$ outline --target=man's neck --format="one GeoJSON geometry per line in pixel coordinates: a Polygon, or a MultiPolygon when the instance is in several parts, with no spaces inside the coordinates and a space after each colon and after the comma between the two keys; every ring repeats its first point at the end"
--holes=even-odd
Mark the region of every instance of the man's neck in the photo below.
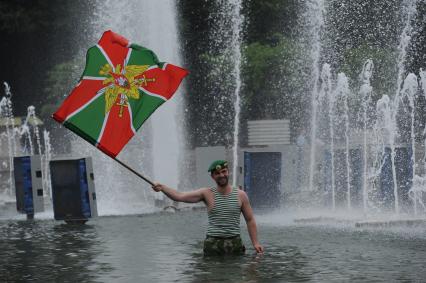
{"type": "Polygon", "coordinates": [[[232,188],[230,184],[228,184],[224,186],[217,186],[217,189],[220,193],[225,194],[226,194],[232,191],[232,188]]]}

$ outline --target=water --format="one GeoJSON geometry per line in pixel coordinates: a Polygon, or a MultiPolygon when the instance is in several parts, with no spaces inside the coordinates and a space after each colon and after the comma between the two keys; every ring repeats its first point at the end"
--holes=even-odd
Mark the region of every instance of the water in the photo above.
{"type": "MultiPolygon", "coordinates": [[[[375,74],[374,61],[367,57],[361,59],[365,62],[362,70],[352,70],[363,78],[353,80],[350,75],[340,72],[339,63],[329,45],[338,44],[329,38],[333,31],[330,22],[336,12],[329,1],[313,0],[301,2],[302,11],[300,16],[304,31],[301,36],[308,50],[310,76],[306,84],[312,99],[311,134],[309,156],[309,179],[302,183],[301,191],[318,191],[324,194],[326,206],[333,210],[344,204],[348,210],[359,205],[366,214],[385,204],[392,204],[394,213],[409,212],[406,202],[400,200],[401,184],[405,182],[398,172],[403,168],[397,151],[406,148],[411,151],[410,160],[408,183],[412,182],[416,174],[425,175],[415,170],[426,164],[416,164],[416,157],[425,153],[416,151],[415,111],[418,87],[414,83],[413,75],[407,75],[405,64],[411,40],[417,28],[413,23],[417,13],[417,1],[402,1],[396,13],[399,17],[394,24],[399,33],[393,47],[397,51],[393,56],[396,75],[393,81],[395,87],[390,93],[386,93],[375,103],[378,97],[370,81],[375,74]],[[380,197],[385,186],[381,185],[388,154],[391,161],[388,177],[392,196],[380,197]],[[400,112],[411,122],[408,128],[397,122],[400,112]],[[362,205],[353,199],[362,190],[362,205]],[[362,139],[357,139],[357,133],[362,133],[362,139]],[[408,134],[410,139],[400,142],[408,134]],[[357,171],[361,167],[359,176],[357,171]]],[[[176,2],[168,0],[158,1],[128,1],[124,2],[112,1],[99,2],[91,20],[90,41],[79,43],[82,53],[97,40],[104,30],[111,29],[155,51],[161,60],[181,64],[177,23],[176,2]],[[119,11],[119,17],[114,16],[119,11]]],[[[184,95],[181,91],[158,110],[120,154],[119,158],[147,176],[177,188],[183,188],[180,181],[183,147],[186,142],[182,110],[184,95]]],[[[233,183],[236,184],[239,143],[240,89],[243,82],[240,73],[243,60],[241,49],[243,42],[242,32],[245,20],[242,10],[242,2],[238,0],[216,0],[210,15],[215,27],[211,32],[211,49],[229,59],[227,63],[221,62],[212,67],[218,69],[214,71],[231,77],[218,92],[227,97],[211,98],[221,100],[217,113],[228,112],[227,117],[233,118],[233,128],[223,138],[224,145],[233,147],[233,183]]],[[[163,196],[152,192],[148,185],[119,166],[90,145],[76,137],[71,154],[93,156],[100,215],[154,212],[154,199],[163,196]]],[[[30,137],[27,142],[31,154],[41,153],[43,138],[34,126],[35,144],[30,137]]],[[[414,198],[412,202],[414,214],[420,213],[416,194],[411,193],[414,198]]],[[[21,127],[21,135],[31,136],[30,127],[21,127]]],[[[425,80],[424,72],[420,72],[419,83],[425,80]]],[[[216,83],[220,84],[225,80],[219,79],[216,83]]],[[[11,143],[9,152],[14,151],[11,143]]],[[[424,88],[425,82],[419,84],[424,88]]]]}
{"type": "Polygon", "coordinates": [[[49,163],[52,159],[52,155],[53,149],[50,140],[50,134],[47,130],[43,130],[43,142],[44,140],[45,149],[44,153],[41,158],[42,165],[43,171],[42,178],[43,176],[43,187],[45,190],[48,196],[51,197],[52,195],[51,181],[50,172],[50,167],[49,163]]]}
{"type": "Polygon", "coordinates": [[[344,73],[339,73],[337,79],[337,83],[334,92],[335,107],[340,110],[340,115],[334,115],[333,120],[333,124],[332,126],[336,128],[337,133],[337,137],[341,142],[344,146],[345,163],[343,167],[347,168],[344,173],[342,167],[340,171],[340,175],[344,176],[344,182],[342,182],[341,186],[346,186],[346,190],[347,208],[351,210],[351,190],[350,177],[351,167],[349,159],[350,152],[349,139],[350,132],[349,119],[349,115],[348,98],[350,94],[348,79],[344,73]]]}
{"type": "Polygon", "coordinates": [[[29,280],[48,282],[54,281],[67,282],[287,282],[331,282],[354,281],[384,282],[397,281],[423,281],[425,274],[426,246],[425,227],[388,231],[355,229],[352,225],[325,226],[321,225],[307,226],[293,224],[291,219],[282,218],[282,214],[258,216],[260,239],[266,249],[264,256],[255,256],[244,227],[242,237],[248,248],[246,256],[231,258],[203,258],[202,245],[207,218],[204,212],[183,212],[174,214],[167,214],[102,217],[81,226],[70,226],[49,220],[32,221],[0,221],[0,249],[2,253],[0,260],[0,281],[29,280]]]}
{"type": "Polygon", "coordinates": [[[36,114],[35,107],[33,106],[29,106],[27,110],[27,116],[23,124],[22,128],[24,129],[28,142],[30,146],[30,155],[38,154],[38,155],[42,154],[42,149],[40,139],[40,134],[38,126],[36,123],[36,114]],[[37,148],[36,146],[37,151],[35,151],[33,142],[32,141],[32,136],[29,123],[31,122],[29,121],[34,121],[33,130],[33,134],[35,137],[37,148]]]}
{"type": "MultiPolygon", "coordinates": [[[[131,41],[142,45],[154,51],[162,62],[168,62],[177,65],[181,65],[178,34],[176,20],[176,10],[174,1],[163,0],[161,1],[129,1],[121,3],[114,1],[103,2],[99,5],[98,28],[93,32],[99,36],[105,29],[110,29],[126,37],[131,41]],[[120,11],[121,17],[111,17],[116,11],[120,11]]],[[[180,120],[179,112],[181,107],[183,93],[182,88],[168,101],[163,104],[149,119],[151,129],[147,129],[144,124],[134,139],[149,139],[148,135],[142,136],[142,131],[150,131],[152,140],[149,145],[152,157],[144,163],[152,163],[153,168],[152,177],[176,188],[178,184],[179,172],[179,157],[182,141],[179,136],[185,136],[183,126],[176,122],[180,120]]]]}
{"type": "MultiPolygon", "coordinates": [[[[87,48],[96,42],[105,30],[110,29],[123,35],[133,42],[140,44],[154,50],[161,61],[169,62],[177,65],[181,65],[179,52],[178,35],[176,20],[176,10],[174,1],[165,0],[145,3],[138,1],[117,2],[111,1],[99,3],[90,30],[91,35],[87,39],[87,30],[79,42],[80,54],[76,55],[83,58],[87,48]],[[120,11],[120,17],[112,16],[120,11]],[[158,19],[162,19],[160,25],[158,19]]],[[[180,160],[181,149],[184,142],[178,137],[185,136],[184,123],[178,123],[182,118],[180,114],[183,95],[182,86],[175,96],[158,109],[119,155],[120,159],[153,180],[158,180],[174,188],[179,188],[180,160]]],[[[68,134],[72,141],[71,157],[92,156],[94,161],[95,181],[98,194],[98,202],[100,214],[120,214],[150,212],[154,211],[154,198],[163,195],[153,194],[149,185],[133,175],[92,146],[73,134],[68,134]]],[[[49,135],[41,133],[38,126],[31,124],[36,114],[36,109],[32,105],[28,109],[28,114],[22,126],[18,129],[11,125],[6,126],[8,147],[9,164],[13,164],[13,156],[17,155],[15,149],[17,142],[14,137],[15,130],[19,132],[19,138],[23,137],[25,145],[26,154],[41,154],[45,176],[48,176],[48,163],[54,153],[51,148],[49,135]]],[[[9,86],[5,84],[6,96],[2,101],[2,116],[13,118],[11,102],[11,94],[9,86]]],[[[43,180],[46,192],[51,192],[48,177],[43,180]]],[[[10,171],[10,182],[7,195],[12,195],[12,171],[10,171]]],[[[7,118],[6,122],[13,121],[7,118]]],[[[76,78],[81,74],[75,74],[76,78]]]]}
{"type": "Polygon", "coordinates": [[[419,208],[419,206],[424,210],[426,210],[426,206],[423,200],[423,193],[426,193],[426,179],[417,175],[415,175],[413,179],[413,183],[412,187],[409,192],[409,197],[413,200],[414,204],[414,215],[417,216],[419,208]]]}
{"type": "Polygon", "coordinates": [[[362,144],[363,164],[362,179],[363,177],[362,189],[363,211],[366,212],[367,206],[368,174],[368,159],[367,130],[370,128],[371,124],[369,117],[369,114],[371,110],[371,102],[372,88],[370,82],[372,74],[374,68],[374,64],[372,60],[368,59],[363,65],[363,69],[361,73],[360,79],[362,83],[359,91],[362,102],[362,125],[363,137],[362,144]]]}
{"type": "MultiPolygon", "coordinates": [[[[417,116],[416,109],[420,88],[418,80],[424,88],[424,72],[419,69],[419,77],[412,73],[407,72],[406,64],[411,41],[418,28],[415,24],[418,1],[401,1],[397,14],[401,18],[393,23],[399,34],[396,44],[391,43],[396,52],[393,56],[395,72],[394,87],[390,91],[383,93],[383,89],[374,90],[371,83],[371,78],[377,75],[373,66],[378,63],[364,55],[364,66],[360,73],[360,81],[350,80],[345,73],[336,73],[342,66],[338,54],[339,34],[332,35],[340,24],[332,21],[343,20],[335,13],[339,11],[336,5],[327,5],[319,1],[306,1],[304,17],[311,16],[303,38],[311,38],[312,44],[310,52],[313,84],[310,80],[306,84],[312,85],[311,138],[309,178],[309,190],[325,191],[326,204],[332,211],[343,204],[338,190],[346,189],[346,206],[349,211],[353,205],[361,207],[365,214],[378,210],[384,210],[392,206],[396,215],[408,213],[419,214],[417,194],[413,192],[410,200],[406,196],[416,175],[425,173],[418,169],[425,164],[419,164],[418,154],[424,155],[417,145],[420,138],[416,128],[421,122],[422,113],[417,116]],[[362,204],[358,203],[350,193],[362,190],[362,204]],[[313,180],[324,180],[322,184],[313,180]],[[343,104],[337,105],[339,98],[343,104]],[[358,138],[358,133],[362,133],[362,138],[358,138]],[[322,64],[322,73],[318,71],[322,64]],[[336,97],[340,92],[341,98],[336,97]],[[340,155],[345,156],[341,161],[340,155]]],[[[354,72],[354,65],[349,72],[354,72]]]]}
{"type": "Polygon", "coordinates": [[[317,0],[315,1],[307,1],[306,11],[303,18],[307,22],[306,27],[306,35],[302,36],[307,38],[311,47],[310,58],[312,62],[311,68],[312,94],[311,93],[312,101],[312,115],[311,132],[310,155],[309,179],[308,190],[313,191],[313,185],[315,164],[316,148],[316,143],[311,141],[316,141],[317,127],[318,104],[316,98],[318,90],[320,71],[320,58],[322,50],[321,37],[323,32],[324,24],[325,7],[324,0],[317,0]]]}
{"type": "Polygon", "coordinates": [[[0,189],[0,203],[7,202],[15,202],[13,167],[14,169],[13,160],[14,156],[32,155],[37,154],[41,155],[42,169],[43,187],[48,196],[51,196],[49,168],[49,164],[52,154],[52,148],[50,141],[49,132],[46,130],[43,131],[43,137],[41,137],[39,126],[39,121],[36,115],[36,108],[32,106],[27,107],[27,115],[22,124],[16,126],[13,111],[12,94],[10,86],[4,81],[5,91],[5,95],[0,102],[0,118],[5,119],[5,129],[0,134],[0,156],[3,160],[2,167],[7,168],[8,174],[8,178],[7,183],[3,181],[3,185],[0,189]],[[6,141],[7,145],[7,151],[1,144],[6,141]]]}
{"type": "Polygon", "coordinates": [[[16,153],[15,136],[15,129],[13,112],[12,101],[12,95],[10,87],[8,83],[4,82],[5,96],[1,99],[0,104],[0,116],[6,118],[6,131],[5,131],[7,142],[7,154],[9,161],[9,173],[8,188],[6,188],[5,193],[6,196],[10,196],[12,194],[13,180],[13,173],[11,169],[13,166],[13,157],[16,153]]]}
{"type": "MultiPolygon", "coordinates": [[[[122,35],[131,41],[153,50],[161,61],[182,66],[180,58],[180,49],[178,35],[175,2],[170,0],[160,1],[100,1],[93,19],[92,39],[91,46],[100,37],[103,31],[110,29],[122,35]]],[[[119,155],[119,159],[152,180],[157,180],[177,189],[180,185],[179,181],[181,154],[184,142],[181,137],[185,136],[185,130],[181,115],[184,91],[182,85],[179,91],[159,108],[140,129],[119,155]]],[[[79,140],[74,142],[73,154],[94,156],[95,185],[98,192],[98,203],[99,211],[102,215],[150,212],[156,210],[153,206],[155,197],[161,199],[162,195],[152,193],[150,186],[112,161],[90,145],[86,145],[84,141],[79,140]]],[[[85,50],[88,46],[79,46],[85,50]]]]}
{"type": "Polygon", "coordinates": [[[327,112],[328,116],[328,122],[330,147],[331,163],[331,176],[332,210],[335,210],[336,206],[336,186],[335,153],[335,133],[333,117],[335,112],[335,94],[332,89],[331,82],[331,77],[330,66],[325,64],[322,75],[322,84],[320,92],[320,98],[324,99],[325,103],[327,103],[324,108],[327,112]]]}
{"type": "Polygon", "coordinates": [[[417,200],[410,204],[404,197],[404,193],[411,184],[419,167],[417,153],[416,127],[419,123],[419,117],[415,114],[419,89],[418,77],[410,72],[404,80],[398,95],[394,97],[383,95],[372,108],[373,103],[371,97],[374,91],[370,83],[370,78],[373,71],[373,61],[367,60],[361,73],[362,80],[358,91],[352,91],[348,79],[344,73],[339,73],[334,80],[329,64],[324,64],[321,75],[321,85],[314,99],[316,111],[315,126],[315,149],[317,153],[314,159],[315,164],[323,166],[324,170],[316,173],[315,178],[327,180],[323,186],[315,189],[328,191],[330,195],[329,206],[332,210],[336,210],[336,193],[338,187],[345,189],[347,208],[351,210],[351,179],[361,184],[356,190],[362,191],[362,208],[365,213],[371,208],[384,200],[386,205],[392,205],[394,213],[399,214],[402,210],[406,213],[411,211],[411,206],[417,215],[417,200]],[[349,100],[355,101],[361,106],[348,108],[349,100]],[[359,158],[350,158],[352,152],[359,152],[359,158]],[[344,155],[343,161],[338,158],[339,153],[344,155]],[[358,133],[362,133],[362,138],[358,137],[358,133]],[[404,199],[402,204],[400,199],[404,199]]]}
{"type": "Polygon", "coordinates": [[[233,186],[237,186],[237,180],[238,172],[237,174],[238,162],[239,136],[240,118],[241,107],[240,103],[240,91],[242,82],[241,77],[241,69],[242,57],[241,53],[242,35],[242,26],[244,19],[241,13],[242,5],[241,0],[230,0],[228,4],[232,7],[231,10],[232,28],[231,51],[234,66],[232,74],[235,79],[234,102],[234,113],[233,155],[233,162],[232,160],[233,167],[232,174],[233,178],[232,183],[233,186]]]}
{"type": "Polygon", "coordinates": [[[400,37],[398,48],[397,67],[398,70],[396,82],[396,92],[395,96],[398,96],[402,81],[403,81],[406,68],[405,67],[406,58],[407,54],[407,48],[411,40],[414,29],[412,22],[415,17],[417,13],[417,0],[404,0],[402,3],[403,27],[400,37]]]}
{"type": "Polygon", "coordinates": [[[213,79],[208,79],[208,83],[205,87],[207,91],[211,89],[215,91],[213,96],[208,98],[208,102],[205,111],[213,111],[213,118],[219,122],[202,125],[210,130],[205,138],[199,138],[208,141],[197,146],[212,146],[217,145],[224,146],[229,149],[233,154],[228,158],[232,166],[232,184],[237,186],[237,177],[238,159],[240,143],[239,139],[240,133],[241,95],[242,82],[241,71],[244,58],[242,53],[243,43],[243,28],[246,23],[245,18],[242,12],[243,6],[243,1],[239,0],[216,0],[207,5],[211,6],[208,17],[208,24],[211,25],[208,36],[209,40],[208,48],[200,53],[200,58],[206,56],[203,60],[209,61],[210,75],[213,79]],[[216,133],[216,127],[220,133],[216,133]],[[228,132],[223,132],[224,128],[228,132]]]}
{"type": "MultiPolygon", "coordinates": [[[[182,85],[179,91],[168,101],[161,106],[152,116],[152,146],[153,178],[162,182],[174,188],[178,188],[179,183],[180,165],[180,161],[185,130],[183,123],[178,122],[182,120],[183,96],[187,94],[182,85]]],[[[127,36],[131,37],[135,36],[134,41],[139,40],[144,45],[152,49],[162,61],[169,62],[178,66],[182,66],[180,55],[180,49],[177,24],[176,5],[175,1],[165,0],[161,1],[146,1],[141,4],[139,0],[134,3],[134,9],[139,10],[141,19],[139,32],[133,31],[127,36]],[[161,17],[161,25],[157,20],[161,17]]]]}
{"type": "MultiPolygon", "coordinates": [[[[401,33],[398,47],[397,68],[398,69],[396,83],[396,91],[393,102],[394,112],[391,117],[395,127],[396,133],[392,133],[391,138],[392,138],[391,145],[391,151],[393,174],[394,197],[395,209],[396,214],[400,213],[397,179],[395,167],[395,152],[396,148],[395,147],[396,139],[400,133],[396,132],[399,130],[396,125],[397,113],[399,110],[400,96],[403,91],[401,88],[401,84],[404,78],[406,68],[405,67],[407,52],[407,48],[411,40],[414,28],[412,25],[412,21],[415,17],[417,12],[417,1],[411,1],[405,0],[402,4],[402,12],[404,20],[403,19],[404,26],[401,33]]],[[[414,150],[414,136],[412,142],[412,147],[414,150]]],[[[412,157],[415,157],[415,151],[412,151],[412,157]]],[[[412,119],[412,123],[414,123],[414,113],[412,119]]],[[[414,135],[414,129],[410,132],[414,135]]],[[[407,78],[410,76],[410,73],[407,78]]]]}
{"type": "MultiPolygon", "coordinates": [[[[416,151],[415,147],[416,143],[415,138],[415,105],[417,97],[418,87],[418,83],[416,75],[409,73],[404,81],[404,83],[401,92],[402,100],[405,101],[404,109],[405,111],[404,119],[405,123],[409,125],[409,141],[411,153],[411,161],[410,165],[411,167],[411,180],[414,180],[416,173],[416,151]],[[408,123],[405,121],[410,121],[408,123]]],[[[417,204],[416,195],[415,193],[414,204],[414,214],[417,215],[417,204]]]]}

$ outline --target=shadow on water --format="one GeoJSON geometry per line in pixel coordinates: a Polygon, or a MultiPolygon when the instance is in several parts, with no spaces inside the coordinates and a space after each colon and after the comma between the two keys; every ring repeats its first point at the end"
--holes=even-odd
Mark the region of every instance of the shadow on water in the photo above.
{"type": "MultiPolygon", "coordinates": [[[[184,274],[191,275],[191,282],[197,283],[200,282],[297,282],[304,282],[312,279],[307,266],[308,260],[297,247],[286,246],[280,247],[269,246],[264,255],[257,255],[250,251],[245,256],[228,256],[224,257],[212,256],[211,257],[205,256],[201,253],[193,253],[193,263],[184,274]]],[[[201,249],[198,245],[196,249],[201,249]]]]}
{"type": "Polygon", "coordinates": [[[17,222],[10,222],[0,225],[0,232],[3,236],[0,245],[1,254],[0,261],[0,282],[38,281],[49,282],[86,282],[94,281],[97,271],[111,269],[106,265],[94,264],[93,260],[100,251],[94,245],[98,240],[98,236],[95,228],[90,225],[68,225],[64,224],[56,225],[50,221],[21,221],[17,222]]]}

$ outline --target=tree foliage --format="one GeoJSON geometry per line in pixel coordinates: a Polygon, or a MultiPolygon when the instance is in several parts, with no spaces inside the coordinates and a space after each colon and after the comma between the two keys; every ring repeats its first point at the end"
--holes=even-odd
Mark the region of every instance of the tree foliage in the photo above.
{"type": "Polygon", "coordinates": [[[359,76],[362,70],[362,68],[367,59],[372,59],[374,66],[373,74],[371,80],[371,84],[375,92],[375,96],[372,100],[376,101],[384,94],[392,94],[396,88],[395,79],[397,75],[397,70],[395,64],[396,51],[391,49],[379,48],[372,47],[365,44],[358,47],[346,50],[343,55],[344,60],[338,72],[344,72],[350,79],[352,87],[356,89],[359,87],[360,80],[359,76]]]}

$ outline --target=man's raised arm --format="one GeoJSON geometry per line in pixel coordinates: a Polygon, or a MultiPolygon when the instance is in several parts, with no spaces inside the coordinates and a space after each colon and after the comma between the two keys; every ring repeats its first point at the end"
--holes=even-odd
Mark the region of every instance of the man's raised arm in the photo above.
{"type": "Polygon", "coordinates": [[[186,192],[180,192],[165,185],[158,183],[155,182],[153,187],[152,188],[157,192],[162,192],[168,197],[173,200],[178,202],[195,203],[199,202],[204,200],[204,196],[206,189],[204,188],[199,189],[194,191],[186,192]]]}

